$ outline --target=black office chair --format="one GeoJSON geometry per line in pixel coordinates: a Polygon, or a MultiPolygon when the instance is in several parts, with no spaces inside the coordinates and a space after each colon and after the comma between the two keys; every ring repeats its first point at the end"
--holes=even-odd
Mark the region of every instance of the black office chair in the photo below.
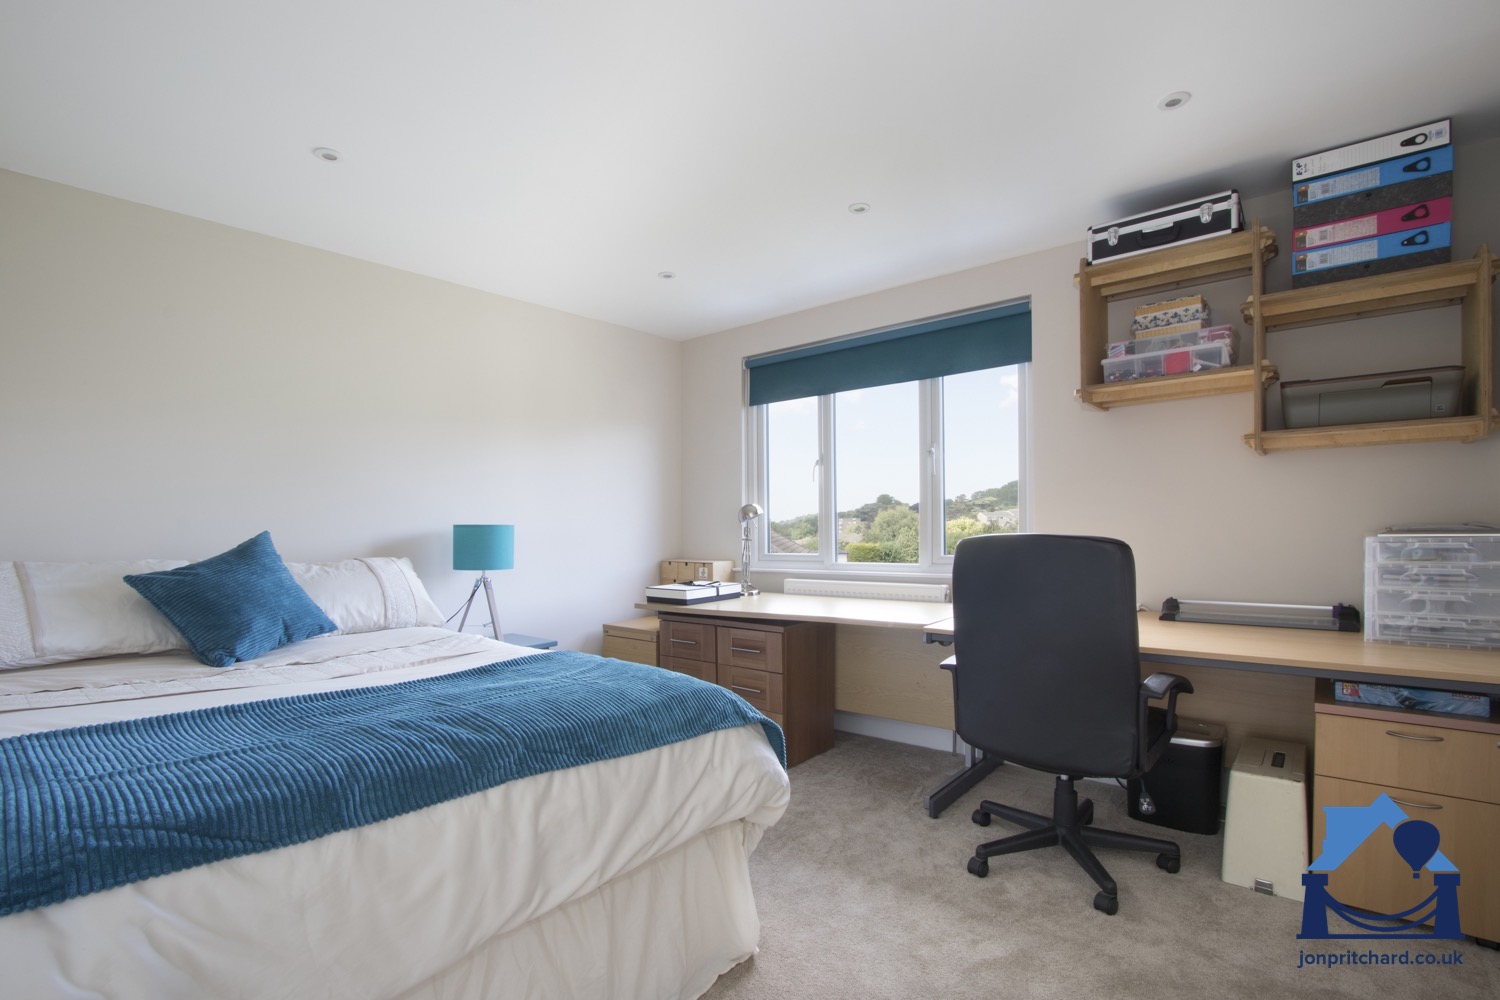
{"type": "Polygon", "coordinates": [[[1193,690],[1186,678],[1160,672],[1140,680],[1133,553],[1125,543],[1107,538],[1035,534],[1003,534],[967,537],[956,547],[953,577],[955,656],[943,665],[953,671],[956,731],[963,740],[994,758],[1057,774],[1050,817],[983,800],[972,820],[985,827],[994,815],[1028,828],[1027,832],[979,845],[967,868],[973,875],[986,877],[991,856],[1062,845],[1100,886],[1093,905],[1108,915],[1118,911],[1117,885],[1090,848],[1096,846],[1156,852],[1158,866],[1172,874],[1180,870],[1180,849],[1174,842],[1091,827],[1094,803],[1079,800],[1073,782],[1081,777],[1134,778],[1146,773],[1167,747],[1175,730],[1177,694],[1193,690]],[[1166,697],[1165,710],[1147,704],[1166,697]]]}

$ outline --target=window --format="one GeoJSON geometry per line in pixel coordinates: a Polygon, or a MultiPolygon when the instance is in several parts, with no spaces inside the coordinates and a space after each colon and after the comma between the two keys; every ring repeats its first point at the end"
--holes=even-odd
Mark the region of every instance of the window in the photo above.
{"type": "MultiPolygon", "coordinates": [[[[1026,363],[1029,358],[1029,311],[1022,311],[1026,348],[1018,363],[959,369],[932,377],[892,380],[891,376],[910,369],[910,364],[887,365],[885,373],[849,386],[849,370],[858,366],[841,346],[788,353],[750,362],[751,400],[747,456],[754,499],[766,509],[758,524],[756,565],[771,569],[915,573],[945,570],[958,540],[973,534],[1020,530],[1025,520],[1022,481],[1026,363]],[[800,365],[793,388],[781,389],[773,379],[757,387],[756,368],[789,357],[800,365]],[[825,364],[821,375],[807,361],[825,364]],[[831,390],[808,394],[809,387],[831,390]]],[[[930,367],[933,343],[921,350],[921,365],[930,367]]],[[[1011,361],[1018,353],[1012,350],[997,357],[1011,361]]],[[[869,343],[863,337],[843,344],[869,343]]]]}

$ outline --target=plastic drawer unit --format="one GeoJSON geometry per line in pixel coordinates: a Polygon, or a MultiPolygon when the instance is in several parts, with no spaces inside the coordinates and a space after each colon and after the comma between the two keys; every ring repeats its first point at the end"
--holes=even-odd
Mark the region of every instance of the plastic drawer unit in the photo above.
{"type": "Polygon", "coordinates": [[[1408,533],[1400,531],[1366,538],[1365,589],[1365,639],[1436,646],[1500,650],[1500,532],[1476,532],[1408,533]]]}
{"type": "Polygon", "coordinates": [[[1229,365],[1231,354],[1230,344],[1222,342],[1213,342],[1198,345],[1104,359],[1102,365],[1105,383],[1111,383],[1209,370],[1229,365]]]}

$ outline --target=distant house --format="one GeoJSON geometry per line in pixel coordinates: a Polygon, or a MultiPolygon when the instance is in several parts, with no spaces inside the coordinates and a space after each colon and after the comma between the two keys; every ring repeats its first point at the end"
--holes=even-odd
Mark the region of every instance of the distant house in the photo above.
{"type": "Polygon", "coordinates": [[[778,553],[808,553],[812,551],[802,544],[787,537],[772,529],[770,533],[769,542],[770,551],[778,553]]]}
{"type": "Polygon", "coordinates": [[[987,527],[997,530],[1018,530],[1019,514],[1018,508],[998,511],[982,511],[976,512],[975,517],[979,522],[987,527]]]}

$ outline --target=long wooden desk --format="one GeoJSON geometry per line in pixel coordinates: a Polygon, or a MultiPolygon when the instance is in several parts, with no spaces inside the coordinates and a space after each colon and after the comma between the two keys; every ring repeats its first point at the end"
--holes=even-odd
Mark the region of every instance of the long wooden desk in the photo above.
{"type": "MultiPolygon", "coordinates": [[[[1142,659],[1159,663],[1243,670],[1308,677],[1394,683],[1493,694],[1500,693],[1500,652],[1366,642],[1359,633],[1253,626],[1161,621],[1156,612],[1140,612],[1138,627],[1142,659]]],[[[936,642],[953,637],[952,618],[930,624],[923,632],[936,642]]]]}
{"type": "MultiPolygon", "coordinates": [[[[1382,682],[1500,695],[1500,653],[1368,642],[1359,634],[1268,627],[1161,621],[1156,612],[1140,612],[1139,627],[1143,675],[1165,666],[1195,682],[1196,691],[1179,706],[1184,716],[1218,722],[1226,726],[1225,760],[1232,761],[1242,739],[1249,735],[1313,744],[1314,681],[1321,678],[1382,682]]],[[[952,605],[766,593],[752,597],[689,606],[642,603],[640,609],[717,618],[813,621],[837,624],[837,705],[838,709],[952,730],[951,685],[946,673],[935,668],[947,651],[920,643],[950,643],[953,636],[952,605]]],[[[971,760],[971,768],[926,798],[929,812],[935,815],[997,764],[971,760]]]]}
{"type": "MultiPolygon", "coordinates": [[[[1241,739],[1248,735],[1285,739],[1311,746],[1313,734],[1313,684],[1319,678],[1372,682],[1500,694],[1500,652],[1366,642],[1361,634],[1258,626],[1161,621],[1157,612],[1140,612],[1138,626],[1143,675],[1163,665],[1195,682],[1195,692],[1178,703],[1181,715],[1224,723],[1228,734],[1224,759],[1232,761],[1241,739]]],[[[1000,763],[973,756],[965,769],[925,799],[929,815],[937,816],[1000,763]]],[[[952,618],[931,624],[923,632],[929,642],[950,642],[954,633],[952,618]]]]}
{"type": "Polygon", "coordinates": [[[758,595],[690,605],[652,602],[637,603],[636,608],[648,611],[719,618],[745,618],[778,621],[811,621],[842,625],[865,626],[924,631],[935,623],[948,622],[951,628],[952,605],[948,603],[912,602],[862,598],[831,597],[774,593],[762,593],[758,595]]]}

